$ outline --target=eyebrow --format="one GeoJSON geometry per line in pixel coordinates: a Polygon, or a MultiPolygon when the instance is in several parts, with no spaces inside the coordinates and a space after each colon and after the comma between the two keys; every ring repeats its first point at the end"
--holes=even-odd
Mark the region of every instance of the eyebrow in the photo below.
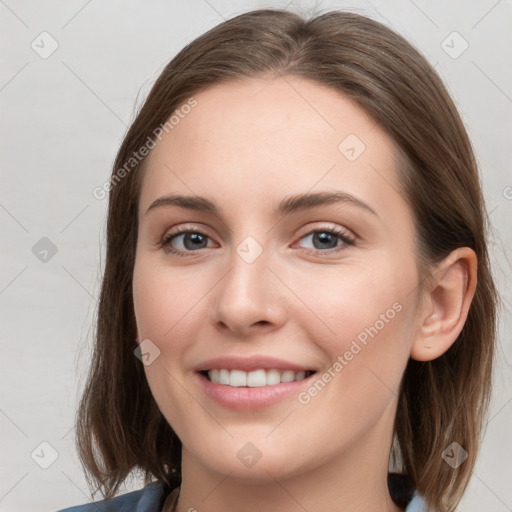
{"type": "MultiPolygon", "coordinates": [[[[323,192],[296,194],[285,198],[274,208],[274,215],[279,217],[288,215],[294,212],[310,209],[319,206],[340,203],[351,204],[378,217],[379,217],[375,210],[358,198],[346,192],[336,191],[338,192],[323,192]]],[[[219,209],[212,200],[199,196],[167,195],[156,199],[147,209],[146,214],[157,208],[164,207],[177,206],[183,208],[212,214],[221,217],[222,215],[219,209]]]]}

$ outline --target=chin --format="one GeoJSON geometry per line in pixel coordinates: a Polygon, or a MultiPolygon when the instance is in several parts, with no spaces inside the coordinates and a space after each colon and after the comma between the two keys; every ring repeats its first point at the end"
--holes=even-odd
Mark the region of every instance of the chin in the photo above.
{"type": "Polygon", "coordinates": [[[277,451],[278,445],[265,444],[264,435],[252,436],[237,436],[225,443],[203,443],[199,446],[194,443],[196,447],[195,454],[196,463],[205,467],[209,467],[211,471],[223,476],[229,475],[230,479],[234,479],[248,483],[260,484],[274,482],[273,477],[277,479],[286,479],[295,472],[300,472],[300,468],[296,466],[299,460],[283,446],[281,451],[277,451]],[[256,440],[252,443],[250,439],[256,440]]]}

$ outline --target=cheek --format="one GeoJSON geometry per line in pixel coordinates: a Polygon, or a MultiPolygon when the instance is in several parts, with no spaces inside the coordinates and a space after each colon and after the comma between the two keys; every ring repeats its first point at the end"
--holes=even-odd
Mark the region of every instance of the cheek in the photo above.
{"type": "Polygon", "coordinates": [[[304,280],[297,295],[302,296],[314,315],[296,314],[297,319],[303,318],[301,326],[328,356],[330,364],[325,380],[335,380],[354,396],[360,396],[363,385],[373,392],[380,390],[389,395],[390,390],[397,393],[403,371],[409,357],[415,309],[411,292],[414,287],[416,275],[415,267],[407,262],[388,262],[384,265],[365,268],[353,266],[334,270],[331,276],[315,277],[313,287],[311,280],[304,280]]]}
{"type": "Polygon", "coordinates": [[[197,313],[193,306],[197,301],[199,290],[179,277],[176,272],[171,272],[141,257],[136,262],[133,277],[133,297],[139,340],[149,339],[159,348],[160,354],[151,364],[144,367],[145,374],[154,398],[169,423],[180,432],[184,431],[184,423],[195,403],[192,398],[178,382],[182,380],[180,367],[190,341],[186,334],[190,329],[190,322],[197,313]]]}
{"type": "MultiPolygon", "coordinates": [[[[310,336],[327,356],[327,365],[307,389],[297,397],[302,413],[313,431],[322,432],[322,439],[332,439],[333,445],[356,443],[359,437],[382,421],[392,421],[403,373],[409,357],[409,327],[412,316],[408,306],[396,293],[373,287],[366,288],[360,297],[347,283],[344,292],[338,290],[329,300],[325,298],[325,291],[317,296],[318,304],[324,305],[323,312],[335,310],[337,314],[329,316],[326,322],[335,333],[321,337],[313,335],[316,330],[309,327],[310,336]],[[339,437],[340,425],[343,425],[343,436],[339,437]]],[[[313,438],[312,443],[318,443],[317,450],[322,453],[322,441],[313,438]]]]}
{"type": "MultiPolygon", "coordinates": [[[[352,265],[333,269],[328,273],[314,275],[295,281],[294,293],[302,300],[302,308],[306,306],[309,311],[308,322],[304,324],[304,328],[310,331],[323,325],[329,339],[343,341],[349,340],[375,325],[378,331],[389,330],[388,326],[401,316],[407,294],[414,282],[413,276],[408,276],[404,271],[401,276],[390,267],[378,272],[374,265],[372,268],[352,265]],[[317,318],[313,325],[310,321],[311,315],[317,318]]],[[[306,311],[299,314],[297,310],[295,320],[300,319],[306,311]]]]}
{"type": "Polygon", "coordinates": [[[150,338],[162,348],[164,340],[172,338],[178,340],[182,338],[179,334],[200,312],[201,307],[200,298],[208,291],[202,285],[203,281],[196,277],[192,282],[186,273],[160,267],[153,262],[147,262],[142,259],[135,264],[133,280],[133,297],[136,320],[140,339],[150,338]]]}

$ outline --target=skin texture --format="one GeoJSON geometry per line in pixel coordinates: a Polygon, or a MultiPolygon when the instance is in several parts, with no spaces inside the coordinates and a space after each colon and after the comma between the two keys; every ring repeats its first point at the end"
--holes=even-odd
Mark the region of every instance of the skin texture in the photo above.
{"type": "Polygon", "coordinates": [[[160,349],[160,356],[144,369],[158,406],[183,443],[182,465],[183,479],[177,511],[284,511],[309,510],[398,511],[387,492],[386,476],[400,381],[410,356],[420,360],[434,359],[448,349],[462,329],[476,283],[476,258],[467,247],[453,252],[437,269],[429,289],[421,293],[415,255],[413,216],[399,189],[395,147],[389,136],[358,106],[335,91],[304,79],[288,76],[275,79],[255,79],[216,85],[196,95],[197,105],[159,142],[150,154],[139,202],[139,229],[133,287],[138,342],[149,339],[160,349]],[[388,320],[357,354],[305,405],[295,395],[260,411],[234,411],[213,403],[199,387],[193,367],[210,358],[226,355],[268,355],[305,365],[323,374],[348,349],[359,334],[383,317],[388,320]],[[283,198],[297,193],[344,191],[367,203],[378,215],[349,203],[323,205],[277,218],[272,208],[283,198]],[[170,194],[207,196],[218,205],[222,216],[170,206],[148,209],[155,199],[170,194]],[[177,227],[198,228],[208,236],[198,250],[187,234],[172,239],[172,248],[188,252],[186,256],[173,255],[162,247],[161,240],[177,227]],[[351,133],[365,144],[365,150],[352,162],[337,147],[351,133]],[[250,235],[264,251],[250,264],[237,253],[237,247],[250,235]],[[261,459],[250,468],[242,464],[236,453],[250,441],[261,453],[261,459]],[[355,242],[349,246],[334,234],[326,246],[313,239],[312,232],[339,228],[355,242]],[[392,320],[385,312],[396,307],[392,320]]]}

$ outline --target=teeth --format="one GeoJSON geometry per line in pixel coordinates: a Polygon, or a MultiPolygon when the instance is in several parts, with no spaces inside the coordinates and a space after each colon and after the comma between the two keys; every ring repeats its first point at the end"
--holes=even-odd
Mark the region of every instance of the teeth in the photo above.
{"type": "Polygon", "coordinates": [[[246,372],[239,370],[231,370],[229,377],[229,384],[230,386],[239,387],[246,386],[247,384],[247,379],[248,375],[246,372]]]}
{"type": "Polygon", "coordinates": [[[302,380],[314,372],[309,372],[302,371],[296,372],[288,370],[284,371],[280,371],[276,369],[272,369],[268,370],[260,369],[249,372],[239,370],[213,369],[208,372],[208,376],[211,381],[215,383],[237,387],[259,387],[275,385],[277,384],[302,380]]]}
{"type": "Polygon", "coordinates": [[[292,371],[284,371],[281,375],[281,382],[293,382],[295,379],[295,373],[292,371]]]}

